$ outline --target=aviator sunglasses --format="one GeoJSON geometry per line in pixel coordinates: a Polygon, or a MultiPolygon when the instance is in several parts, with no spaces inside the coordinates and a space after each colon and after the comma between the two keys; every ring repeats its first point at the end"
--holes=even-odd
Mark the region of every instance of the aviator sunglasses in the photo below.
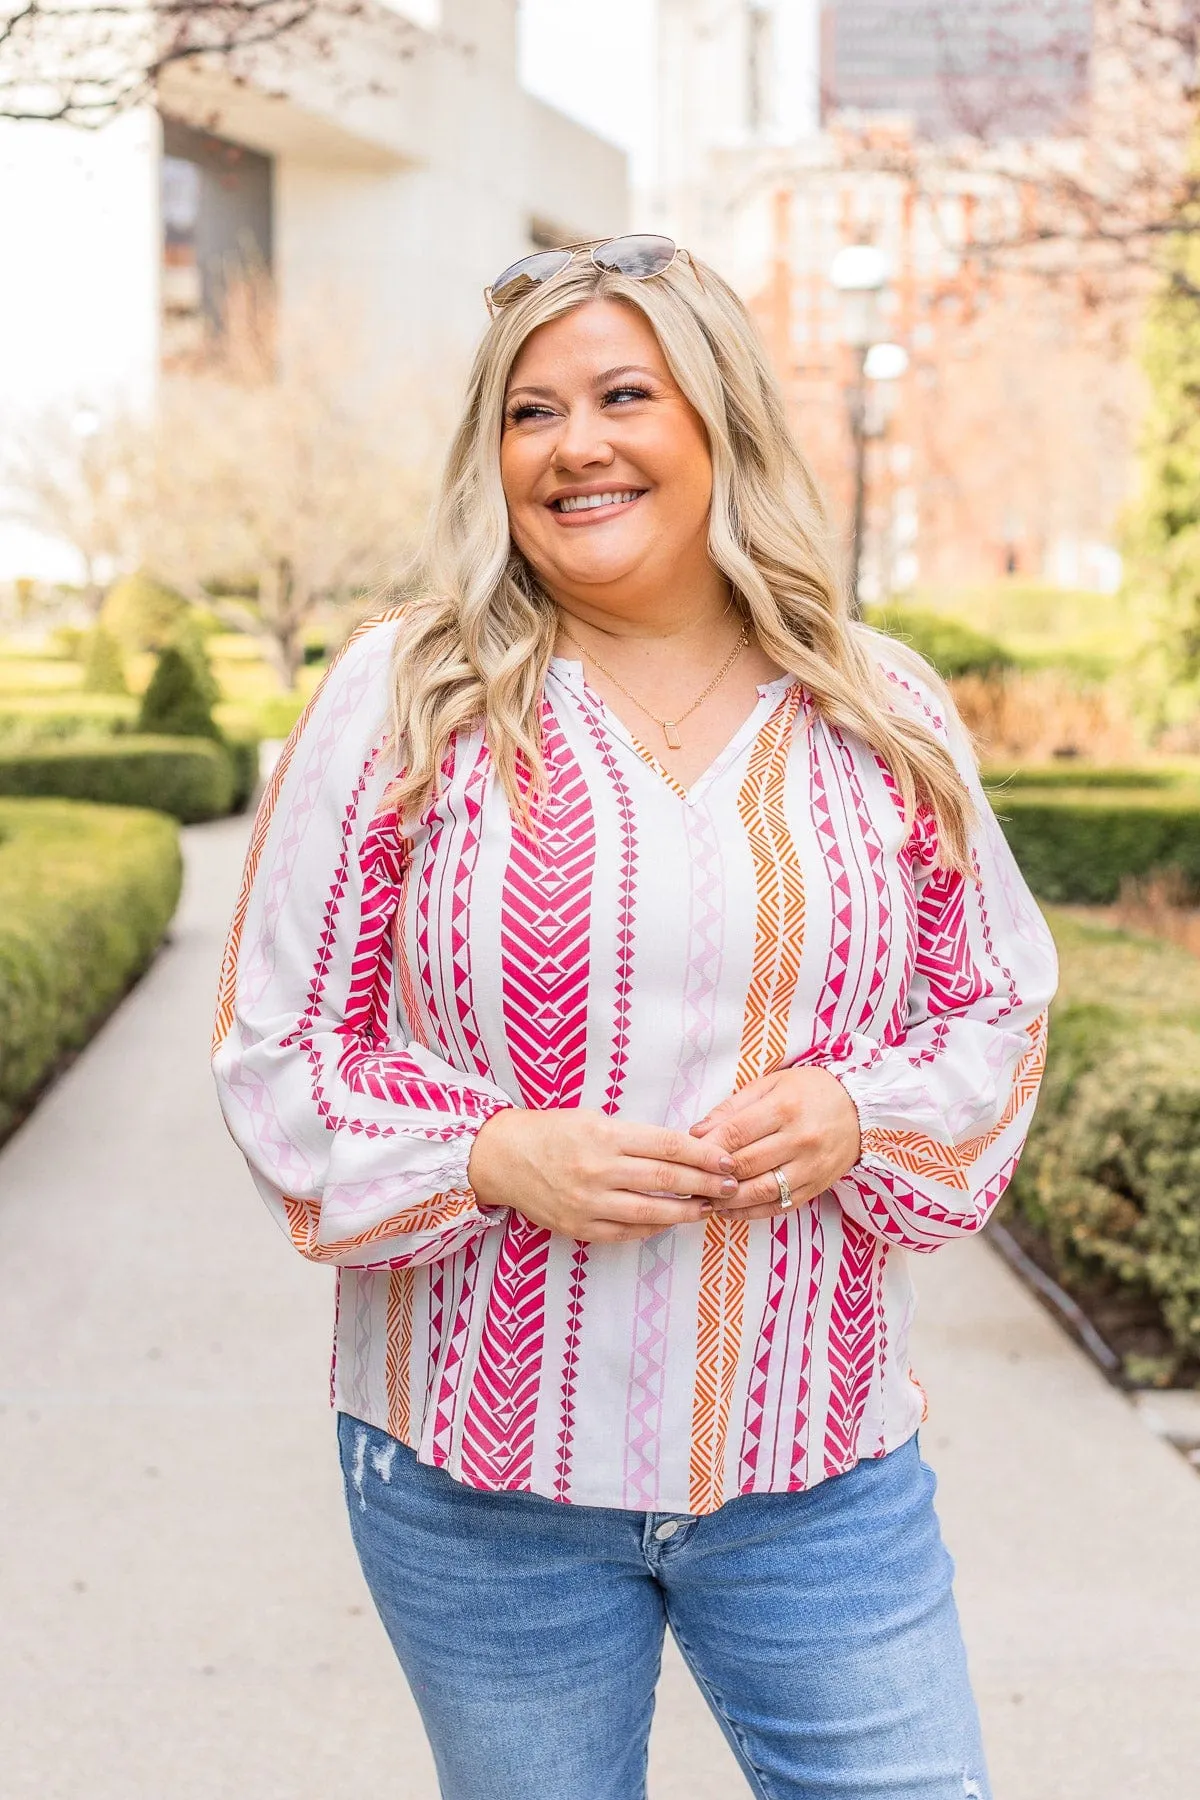
{"type": "Polygon", "coordinates": [[[561,274],[581,251],[588,250],[593,265],[602,271],[615,272],[637,281],[665,274],[678,257],[685,258],[700,281],[693,258],[687,250],[678,248],[672,239],[658,235],[630,234],[598,242],[584,241],[525,256],[504,269],[483,292],[490,315],[561,274]]]}

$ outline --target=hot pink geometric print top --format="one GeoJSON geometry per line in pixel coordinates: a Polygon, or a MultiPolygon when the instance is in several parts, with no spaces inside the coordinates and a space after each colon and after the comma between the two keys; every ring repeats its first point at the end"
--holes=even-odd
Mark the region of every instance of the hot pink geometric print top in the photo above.
{"type": "MultiPolygon", "coordinates": [[[[579,663],[555,659],[542,714],[550,787],[535,837],[513,823],[478,732],[456,742],[440,798],[404,833],[386,802],[390,667],[398,619],[365,627],[334,667],[293,738],[260,811],[227,952],[214,1058],[223,1111],[268,1204],[303,1255],[339,1268],[333,1391],[336,1406],[393,1434],[462,1483],[611,1507],[707,1514],[736,1494],[806,1488],[903,1443],[923,1415],[906,1348],[912,1301],[907,1256],[980,1229],[1011,1176],[1034,1106],[1056,964],[1050,938],[983,797],[966,747],[952,744],[979,805],[975,883],[934,869],[935,829],[927,819],[907,844],[891,778],[866,746],[822,723],[790,677],[762,686],[756,710],[713,766],[685,793],[587,687],[579,663]],[[499,1107],[585,1107],[685,1130],[738,1083],[796,1061],[828,1065],[856,1101],[864,1133],[861,1163],[814,1204],[756,1223],[715,1217],[634,1244],[590,1246],[553,1235],[507,1210],[480,1211],[466,1181],[474,1133],[499,1107]]],[[[936,699],[880,644],[899,707],[922,707],[944,735],[936,699]]]]}

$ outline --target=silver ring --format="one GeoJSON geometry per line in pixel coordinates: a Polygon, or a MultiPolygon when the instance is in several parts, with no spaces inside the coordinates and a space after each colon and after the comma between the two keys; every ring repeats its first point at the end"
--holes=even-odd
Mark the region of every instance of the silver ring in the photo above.
{"type": "Polygon", "coordinates": [[[791,1208],[794,1204],[789,1184],[782,1168],[776,1168],[771,1171],[777,1184],[781,1209],[786,1211],[791,1208]]]}

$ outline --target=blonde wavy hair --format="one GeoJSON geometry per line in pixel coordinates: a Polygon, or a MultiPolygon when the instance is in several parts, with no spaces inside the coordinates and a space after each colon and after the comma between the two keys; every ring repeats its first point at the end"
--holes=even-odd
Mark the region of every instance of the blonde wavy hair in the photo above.
{"type": "Polygon", "coordinates": [[[469,378],[465,411],[455,434],[428,529],[418,596],[407,607],[395,663],[393,725],[401,769],[391,793],[403,816],[420,813],[437,793],[443,760],[455,733],[482,725],[499,780],[515,814],[529,818],[529,792],[545,783],[540,721],[542,691],[558,628],[557,605],[511,540],[499,462],[506,388],[516,358],[531,332],[591,300],[614,300],[635,308],[650,322],[674,378],[706,427],[714,472],[708,549],[767,655],[804,684],[825,721],[864,740],[892,770],[910,827],[922,803],[938,821],[941,865],[969,873],[970,797],[945,747],[880,673],[876,634],[852,621],[844,580],[815,481],[787,426],[782,395],[753,323],[734,291],[703,263],[690,268],[680,259],[661,277],[638,280],[599,270],[584,256],[562,274],[497,313],[481,342],[469,378]]]}

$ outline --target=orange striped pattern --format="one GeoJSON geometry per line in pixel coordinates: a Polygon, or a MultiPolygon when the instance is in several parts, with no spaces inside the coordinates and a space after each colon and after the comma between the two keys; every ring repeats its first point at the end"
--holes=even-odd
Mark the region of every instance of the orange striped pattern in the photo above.
{"type": "Polygon", "coordinates": [[[802,874],[784,807],[785,785],[793,725],[802,699],[797,688],[787,695],[756,747],[737,804],[754,860],[758,900],[754,960],[745,1010],[736,1087],[777,1068],[786,1051],[790,1008],[800,967],[805,921],[805,894],[802,874]]]}
{"type": "Polygon", "coordinates": [[[687,799],[687,791],[683,786],[664,766],[649,748],[631,732],[630,737],[633,747],[644,762],[656,771],[672,791],[682,799],[687,799]]]}
{"type": "Polygon", "coordinates": [[[697,1515],[712,1512],[722,1504],[726,1447],[733,1390],[741,1347],[750,1222],[712,1215],[706,1222],[701,1264],[689,1482],[689,1511],[697,1515]]]}
{"type": "Polygon", "coordinates": [[[257,810],[239,892],[222,959],[211,1049],[214,1055],[229,1033],[234,1021],[237,969],[242,937],[252,889],[275,809],[291,761],[322,690],[342,658],[361,636],[378,625],[402,617],[402,608],[388,610],[365,621],[352,633],[325,673],[289,736],[257,810]]]}
{"type": "MultiPolygon", "coordinates": [[[[742,1032],[735,1090],[775,1068],[785,1054],[789,1013],[800,967],[805,919],[804,882],[784,808],[786,777],[794,724],[801,701],[799,688],[789,691],[756,743],[737,802],[754,862],[757,899],[755,948],[742,1032]]],[[[701,1263],[691,1447],[689,1511],[709,1513],[722,1504],[725,1482],[724,1468],[731,1403],[741,1349],[750,1222],[712,1215],[706,1224],[701,1263]]]]}
{"type": "Polygon", "coordinates": [[[964,1193],[971,1191],[970,1169],[1003,1134],[1038,1091],[1045,1063],[1048,1015],[1044,1013],[1026,1028],[1032,1043],[1017,1065],[1008,1101],[998,1123],[987,1132],[958,1145],[938,1141],[918,1132],[892,1129],[869,1129],[862,1135],[862,1150],[872,1153],[914,1177],[937,1180],[943,1186],[964,1193]]]}
{"type": "Polygon", "coordinates": [[[404,1444],[409,1441],[411,1425],[410,1371],[413,1328],[413,1273],[409,1268],[390,1271],[388,1282],[385,1348],[385,1376],[388,1410],[388,1431],[404,1444]]]}
{"type": "Polygon", "coordinates": [[[324,1244],[319,1239],[321,1207],[317,1200],[282,1196],[293,1246],[308,1259],[321,1263],[335,1262],[354,1252],[393,1237],[404,1237],[421,1232],[442,1230],[476,1207],[475,1194],[470,1189],[435,1196],[423,1207],[409,1208],[380,1222],[366,1232],[324,1244]]]}

